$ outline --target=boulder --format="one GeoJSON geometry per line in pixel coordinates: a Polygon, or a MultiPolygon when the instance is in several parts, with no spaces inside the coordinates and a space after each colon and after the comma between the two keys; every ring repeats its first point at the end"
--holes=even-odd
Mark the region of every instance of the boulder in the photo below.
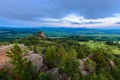
{"type": "MultiPolygon", "coordinates": [[[[25,49],[28,51],[25,52],[23,56],[26,60],[31,62],[37,69],[38,70],[40,70],[43,65],[43,57],[41,55],[37,54],[32,51],[30,51],[25,48],[28,48],[22,44],[19,44],[19,45],[24,51],[25,49]]],[[[12,69],[13,65],[12,65],[9,63],[10,59],[10,58],[6,56],[6,52],[14,45],[6,45],[8,46],[4,46],[0,47],[0,69],[4,68],[5,67],[10,70],[12,69]]]]}
{"type": "Polygon", "coordinates": [[[28,62],[29,61],[34,65],[36,66],[37,71],[38,71],[42,68],[43,64],[43,57],[38,54],[32,54],[24,56],[25,60],[26,58],[28,62]]]}

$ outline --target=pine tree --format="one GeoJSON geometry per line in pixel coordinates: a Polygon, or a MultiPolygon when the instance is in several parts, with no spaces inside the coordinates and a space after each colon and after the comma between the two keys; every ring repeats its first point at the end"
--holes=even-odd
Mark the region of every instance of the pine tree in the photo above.
{"type": "Polygon", "coordinates": [[[86,55],[82,47],[80,47],[77,54],[77,58],[80,58],[81,59],[85,57],[86,55]]]}
{"type": "Polygon", "coordinates": [[[59,50],[58,48],[58,53],[59,57],[62,57],[66,55],[66,52],[64,47],[62,46],[60,46],[59,50]]]}
{"type": "Polygon", "coordinates": [[[75,50],[71,49],[67,55],[65,60],[64,58],[64,60],[62,64],[62,68],[59,68],[59,70],[61,73],[65,73],[68,78],[68,80],[79,80],[80,78],[80,74],[81,76],[79,67],[80,65],[76,58],[77,57],[76,54],[75,50]],[[64,63],[64,64],[63,65],[63,63],[64,63]]]}
{"type": "Polygon", "coordinates": [[[78,47],[77,54],[77,58],[81,58],[80,59],[84,58],[88,55],[92,53],[92,51],[88,46],[84,44],[85,45],[81,45],[78,47]]]}
{"type": "Polygon", "coordinates": [[[57,59],[58,65],[59,66],[65,56],[66,56],[67,52],[66,52],[64,47],[62,46],[60,46],[58,50],[57,58],[58,57],[57,59]]]}
{"type": "Polygon", "coordinates": [[[25,59],[22,58],[23,52],[21,48],[16,44],[14,44],[13,48],[9,49],[11,50],[7,52],[7,56],[11,58],[11,59],[10,63],[14,65],[13,73],[15,76],[16,80],[18,80],[22,79],[23,75],[24,77],[24,73],[25,73],[23,68],[24,68],[25,63],[25,59]]]}
{"type": "Polygon", "coordinates": [[[65,61],[67,56],[67,52],[65,50],[63,46],[61,46],[58,50],[58,64],[59,72],[61,72],[61,71],[64,67],[65,61]]]}
{"type": "Polygon", "coordinates": [[[98,71],[98,73],[100,69],[107,69],[107,67],[109,67],[108,61],[104,53],[103,49],[98,49],[100,48],[97,49],[94,51],[94,55],[92,59],[94,62],[95,60],[96,66],[96,71],[98,71]]]}
{"type": "Polygon", "coordinates": [[[31,75],[30,76],[31,72],[30,74],[28,70],[31,69],[29,70],[33,71],[33,66],[29,64],[30,63],[26,61],[23,57],[23,51],[17,44],[13,44],[15,45],[6,53],[6,57],[7,55],[10,59],[10,62],[13,66],[14,67],[12,71],[14,73],[12,73],[15,80],[36,80],[31,77],[35,75],[33,75],[34,73],[31,75]]]}
{"type": "Polygon", "coordinates": [[[51,68],[52,68],[56,66],[56,59],[57,57],[56,50],[55,46],[49,46],[46,50],[45,59],[46,63],[50,69],[51,68]]]}

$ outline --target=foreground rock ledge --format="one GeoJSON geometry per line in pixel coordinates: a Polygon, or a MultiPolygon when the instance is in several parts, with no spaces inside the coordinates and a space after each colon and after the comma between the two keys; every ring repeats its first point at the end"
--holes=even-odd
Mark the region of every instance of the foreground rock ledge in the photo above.
{"type": "MultiPolygon", "coordinates": [[[[27,51],[24,53],[23,57],[27,59],[27,61],[30,61],[36,68],[38,72],[42,67],[43,65],[43,57],[41,55],[37,54],[32,51],[31,51],[27,50],[27,49],[27,47],[22,44],[20,44],[18,45],[22,48],[21,49],[25,50],[26,48],[27,51]]],[[[10,70],[12,69],[13,65],[12,65],[9,63],[10,59],[10,58],[6,56],[6,52],[11,48],[12,48],[13,45],[8,45],[6,46],[0,46],[0,69],[4,68],[5,67],[10,70]]]]}

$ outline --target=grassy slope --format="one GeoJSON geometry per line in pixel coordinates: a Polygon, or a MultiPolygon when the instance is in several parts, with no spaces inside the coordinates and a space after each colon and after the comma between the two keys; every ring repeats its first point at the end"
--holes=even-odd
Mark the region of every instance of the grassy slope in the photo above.
{"type": "Polygon", "coordinates": [[[103,47],[101,48],[107,47],[113,51],[113,54],[120,54],[120,48],[119,48],[115,46],[106,45],[104,42],[80,42],[80,44],[85,44],[89,46],[90,48],[94,49],[98,47],[100,48],[103,47]]]}

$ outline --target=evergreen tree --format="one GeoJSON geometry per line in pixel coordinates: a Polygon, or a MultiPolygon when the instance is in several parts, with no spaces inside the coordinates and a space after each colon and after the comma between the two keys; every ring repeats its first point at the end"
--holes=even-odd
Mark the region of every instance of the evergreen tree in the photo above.
{"type": "Polygon", "coordinates": [[[107,54],[105,54],[103,49],[98,49],[100,48],[97,49],[94,51],[94,55],[92,59],[93,59],[94,62],[95,60],[96,66],[96,71],[100,72],[98,71],[102,69],[100,68],[104,69],[107,69],[109,67],[108,63],[108,59],[106,55],[107,54]]]}
{"type": "Polygon", "coordinates": [[[80,58],[81,59],[85,57],[86,55],[86,54],[83,49],[84,48],[80,47],[77,54],[77,58],[80,58]]]}
{"type": "Polygon", "coordinates": [[[80,59],[84,58],[88,55],[92,53],[92,49],[91,51],[90,49],[85,43],[84,45],[80,45],[77,51],[77,58],[81,58],[80,59]]]}
{"type": "Polygon", "coordinates": [[[56,61],[57,57],[56,50],[55,46],[49,46],[46,50],[45,59],[46,63],[50,69],[51,68],[52,68],[56,66],[56,61]]]}
{"type": "Polygon", "coordinates": [[[68,80],[80,80],[80,74],[81,76],[79,67],[80,65],[76,58],[76,54],[75,49],[74,51],[73,49],[69,51],[68,55],[67,55],[65,60],[63,61],[64,65],[63,63],[61,68],[59,68],[59,70],[61,73],[65,73],[68,78],[68,80]]]}
{"type": "Polygon", "coordinates": [[[14,67],[12,71],[14,73],[12,73],[15,80],[36,80],[34,79],[33,78],[34,74],[33,76],[34,72],[31,76],[31,72],[30,74],[28,70],[34,71],[33,70],[33,66],[28,63],[23,57],[23,51],[17,44],[13,44],[15,45],[6,53],[7,56],[11,58],[10,63],[13,64],[13,68],[14,67]]]}
{"type": "Polygon", "coordinates": [[[66,52],[64,47],[62,46],[60,46],[58,50],[57,58],[58,57],[57,59],[58,65],[59,66],[65,56],[66,56],[67,52],[66,52]]]}
{"type": "Polygon", "coordinates": [[[59,50],[58,48],[58,54],[60,58],[66,55],[66,52],[64,47],[63,46],[60,46],[59,50]]]}

